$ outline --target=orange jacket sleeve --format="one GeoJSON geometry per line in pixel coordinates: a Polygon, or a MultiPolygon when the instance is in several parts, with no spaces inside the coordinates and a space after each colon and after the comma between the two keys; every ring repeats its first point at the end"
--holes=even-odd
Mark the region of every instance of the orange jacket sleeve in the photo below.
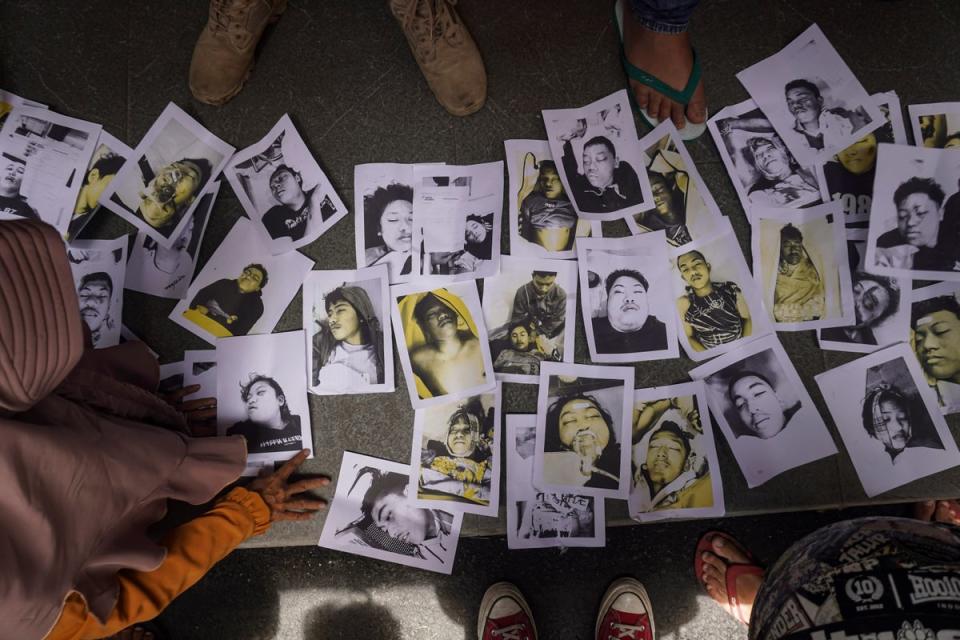
{"type": "Polygon", "coordinates": [[[162,543],[167,549],[166,557],[160,566],[152,571],[122,571],[118,573],[119,594],[116,606],[107,619],[101,623],[88,609],[82,595],[72,591],[67,597],[59,620],[44,640],[81,640],[101,638],[112,635],[133,624],[153,619],[171,602],[194,584],[217,563],[244,541],[267,530],[270,524],[270,511],[259,495],[238,487],[233,489],[217,502],[212,510],[170,532],[162,543]]]}

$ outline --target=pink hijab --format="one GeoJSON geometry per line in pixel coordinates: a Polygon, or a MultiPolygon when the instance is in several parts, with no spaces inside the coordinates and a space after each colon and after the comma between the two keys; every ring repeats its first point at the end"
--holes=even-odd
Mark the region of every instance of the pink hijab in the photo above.
{"type": "Polygon", "coordinates": [[[240,437],[192,439],[186,435],[183,417],[154,393],[158,380],[158,365],[140,342],[96,351],[90,350],[62,240],[51,227],[34,221],[0,222],[0,503],[0,638],[32,639],[44,637],[56,622],[65,597],[71,590],[81,592],[95,616],[103,619],[115,608],[117,593],[116,573],[122,569],[151,570],[160,565],[166,551],[147,537],[146,528],[164,516],[168,498],[202,505],[239,476],[246,460],[246,445],[240,437]]]}

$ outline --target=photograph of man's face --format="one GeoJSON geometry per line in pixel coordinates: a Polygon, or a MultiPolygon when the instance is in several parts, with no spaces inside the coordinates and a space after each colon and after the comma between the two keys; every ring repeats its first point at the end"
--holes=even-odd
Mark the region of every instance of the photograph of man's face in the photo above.
{"type": "Polygon", "coordinates": [[[374,524],[385,532],[392,538],[400,542],[415,545],[423,544],[428,538],[433,517],[429,510],[416,507],[411,504],[404,493],[396,493],[392,492],[380,495],[372,503],[371,516],[374,524]]]}
{"type": "Polygon", "coordinates": [[[558,199],[564,195],[564,188],[558,172],[554,165],[549,166],[541,165],[539,172],[538,182],[540,190],[545,197],[549,199],[558,199]]]}
{"type": "Polygon", "coordinates": [[[823,108],[823,97],[811,86],[793,86],[785,92],[785,96],[787,107],[800,126],[817,123],[823,108]]]}
{"type": "Polygon", "coordinates": [[[850,173],[856,175],[861,175],[873,170],[876,164],[878,142],[875,133],[870,133],[837,154],[837,158],[842,166],[850,173]]]}
{"type": "Polygon", "coordinates": [[[241,293],[253,293],[260,290],[265,276],[262,270],[252,265],[245,267],[236,281],[241,293]]]}
{"type": "Polygon", "coordinates": [[[524,352],[528,351],[533,347],[531,329],[527,326],[521,323],[517,323],[511,330],[509,334],[511,345],[514,350],[524,352]]]}
{"type": "Polygon", "coordinates": [[[254,383],[247,389],[243,399],[245,404],[247,415],[250,421],[266,426],[283,425],[282,410],[286,403],[285,396],[266,380],[261,380],[254,383]]]}
{"type": "Polygon", "coordinates": [[[683,471],[689,452],[689,445],[685,440],[671,430],[661,429],[652,435],[649,441],[645,463],[648,476],[654,487],[663,487],[668,485],[676,479],[683,471]]]}
{"type": "Polygon", "coordinates": [[[613,184],[614,170],[617,165],[616,153],[612,143],[605,139],[604,140],[584,145],[582,156],[583,172],[589,183],[596,188],[603,189],[613,184]]]}
{"type": "Polygon", "coordinates": [[[477,434],[467,418],[461,417],[449,426],[446,443],[448,449],[451,455],[459,457],[468,457],[474,454],[477,443],[477,434]]]}
{"type": "Polygon", "coordinates": [[[160,169],[141,194],[141,200],[138,211],[145,221],[153,228],[160,229],[171,225],[175,226],[179,220],[179,216],[195,198],[201,189],[203,172],[196,163],[186,160],[181,160],[168,164],[160,169]]]}
{"type": "Polygon", "coordinates": [[[897,227],[903,239],[912,246],[921,247],[934,247],[937,243],[939,229],[942,216],[939,205],[928,192],[916,191],[906,195],[896,202],[897,210],[897,227]]]}
{"type": "Polygon", "coordinates": [[[787,422],[786,408],[772,384],[763,375],[747,373],[734,377],[729,384],[729,398],[738,414],[741,424],[751,435],[764,439],[772,438],[783,430],[787,422]]]}
{"type": "Polygon", "coordinates": [[[684,282],[695,290],[703,289],[710,281],[710,265],[699,251],[692,251],[679,256],[677,260],[678,270],[684,282]]]}
{"type": "Polygon", "coordinates": [[[3,188],[0,192],[0,194],[11,196],[15,196],[19,194],[26,166],[24,162],[12,159],[4,156],[4,165],[2,177],[3,188]]]}
{"type": "Polygon", "coordinates": [[[949,297],[945,296],[920,303],[915,303],[912,323],[914,347],[919,361],[926,374],[934,379],[960,383],[960,311],[956,301],[949,297]]]}
{"type": "Polygon", "coordinates": [[[108,274],[101,272],[87,275],[83,277],[77,291],[80,304],[80,312],[85,322],[93,334],[95,344],[102,329],[107,328],[103,326],[109,315],[113,289],[112,280],[108,274]]]}
{"type": "Polygon", "coordinates": [[[854,282],[853,286],[855,317],[855,326],[859,328],[875,326],[894,312],[897,302],[894,293],[885,283],[871,278],[869,274],[859,273],[853,276],[854,282]]]}
{"type": "Polygon", "coordinates": [[[647,290],[643,283],[629,275],[621,275],[613,281],[607,296],[607,316],[612,327],[616,330],[622,332],[630,332],[639,330],[645,323],[649,315],[649,304],[647,296],[647,290]]]}
{"type": "Polygon", "coordinates": [[[779,180],[788,177],[793,171],[791,164],[791,159],[784,147],[775,144],[770,138],[758,137],[750,140],[747,147],[751,152],[754,159],[754,164],[763,177],[769,180],[779,180]]]}
{"type": "Polygon", "coordinates": [[[455,311],[445,304],[438,298],[429,294],[423,303],[418,320],[422,330],[429,341],[438,341],[455,337],[458,331],[457,324],[457,315],[455,311]]]}

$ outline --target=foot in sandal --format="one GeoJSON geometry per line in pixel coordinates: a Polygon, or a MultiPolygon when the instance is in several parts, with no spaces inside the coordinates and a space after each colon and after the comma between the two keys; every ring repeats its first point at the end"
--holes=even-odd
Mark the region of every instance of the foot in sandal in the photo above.
{"type": "Polygon", "coordinates": [[[931,500],[929,501],[919,502],[914,505],[914,517],[919,520],[935,522],[960,526],[960,501],[956,500],[931,500]]]}
{"type": "Polygon", "coordinates": [[[704,586],[709,596],[717,602],[731,615],[745,624],[749,624],[752,607],[763,579],[763,570],[746,550],[730,536],[717,532],[711,532],[704,535],[697,547],[698,556],[695,569],[698,578],[704,586]]]}

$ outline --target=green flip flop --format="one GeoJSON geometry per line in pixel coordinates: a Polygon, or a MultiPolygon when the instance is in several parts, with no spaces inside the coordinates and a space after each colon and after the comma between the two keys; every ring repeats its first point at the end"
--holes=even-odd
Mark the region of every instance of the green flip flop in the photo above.
{"type": "MultiPolygon", "coordinates": [[[[634,65],[627,59],[623,46],[623,22],[624,0],[616,0],[614,7],[614,21],[617,27],[620,40],[620,57],[625,72],[628,77],[650,88],[677,103],[687,105],[690,101],[696,88],[700,81],[702,72],[696,50],[693,50],[693,66],[686,85],[683,90],[678,91],[653,75],[634,65]]],[[[692,140],[700,137],[706,129],[706,120],[702,123],[693,123],[688,121],[683,129],[677,130],[681,140],[692,140]]],[[[636,103],[634,93],[628,88],[628,96],[634,109],[652,129],[659,124],[660,120],[649,115],[647,111],[636,103]]]]}

